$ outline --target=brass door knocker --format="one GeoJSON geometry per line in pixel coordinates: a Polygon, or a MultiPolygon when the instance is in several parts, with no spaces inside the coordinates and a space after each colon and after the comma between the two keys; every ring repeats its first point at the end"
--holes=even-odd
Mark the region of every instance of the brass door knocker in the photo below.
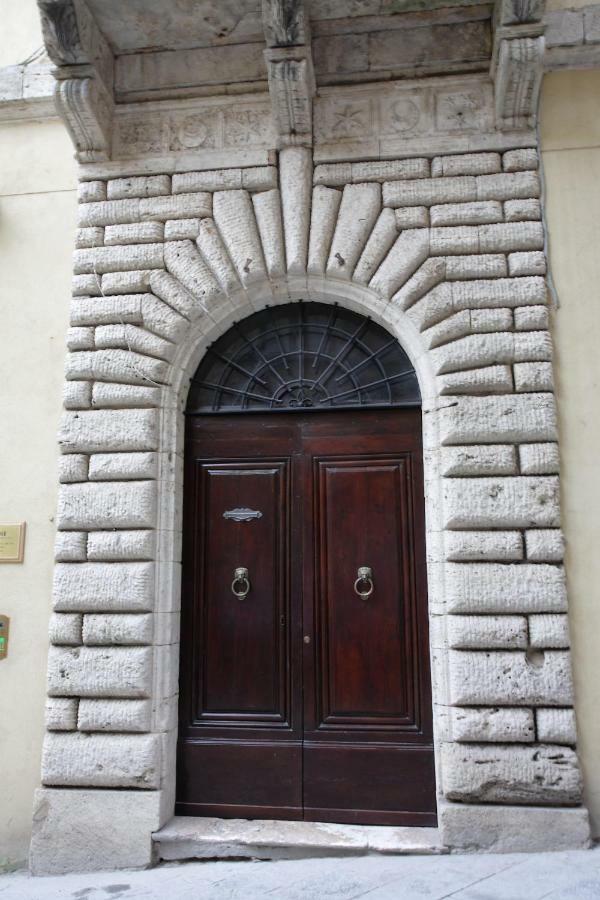
{"type": "Polygon", "coordinates": [[[367,566],[360,566],[357,571],[357,578],[354,584],[354,590],[357,595],[363,598],[367,598],[372,594],[374,589],[373,574],[372,569],[367,566]],[[366,585],[366,589],[360,590],[358,586],[365,587],[366,585]]]}
{"type": "Polygon", "coordinates": [[[244,599],[247,595],[251,588],[248,569],[244,567],[239,567],[234,570],[234,577],[231,586],[232,593],[237,597],[244,599]],[[241,590],[239,589],[241,584],[241,590]]]}

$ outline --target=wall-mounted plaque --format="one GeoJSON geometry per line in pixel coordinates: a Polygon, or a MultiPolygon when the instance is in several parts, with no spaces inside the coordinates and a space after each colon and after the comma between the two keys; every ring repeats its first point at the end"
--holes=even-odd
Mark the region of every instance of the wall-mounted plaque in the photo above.
{"type": "Polygon", "coordinates": [[[12,524],[0,524],[0,563],[19,563],[23,561],[24,555],[25,529],[26,522],[12,524]]]}

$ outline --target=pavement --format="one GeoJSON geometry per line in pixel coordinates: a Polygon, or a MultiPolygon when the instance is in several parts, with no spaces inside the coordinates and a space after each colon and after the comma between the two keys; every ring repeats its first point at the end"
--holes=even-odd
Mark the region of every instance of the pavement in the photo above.
{"type": "Polygon", "coordinates": [[[591,850],[539,854],[412,856],[370,856],[279,861],[220,861],[169,863],[144,871],[121,871],[33,878],[23,870],[0,876],[0,900],[149,900],[248,900],[266,897],[276,900],[355,900],[448,900],[600,900],[600,846],[591,850]]]}

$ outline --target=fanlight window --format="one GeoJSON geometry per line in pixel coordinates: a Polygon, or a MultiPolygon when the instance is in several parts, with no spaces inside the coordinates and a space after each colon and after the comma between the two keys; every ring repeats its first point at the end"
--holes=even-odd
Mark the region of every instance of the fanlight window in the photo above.
{"type": "Polygon", "coordinates": [[[416,406],[420,404],[420,394],[413,366],[396,339],[376,323],[342,307],[310,302],[302,302],[276,307],[269,307],[235,324],[209,348],[192,381],[187,408],[187,414],[269,410],[324,410],[333,408],[390,407],[416,406]]]}

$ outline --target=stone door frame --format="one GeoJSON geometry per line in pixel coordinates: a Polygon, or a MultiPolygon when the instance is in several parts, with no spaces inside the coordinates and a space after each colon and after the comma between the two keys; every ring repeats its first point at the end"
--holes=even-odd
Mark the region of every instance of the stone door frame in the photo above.
{"type": "Polygon", "coordinates": [[[238,188],[219,171],[83,181],[61,444],[60,492],[43,784],[36,801],[31,867],[38,872],[150,864],[152,834],[174,814],[184,410],[188,387],[206,348],[234,322],[267,305],[304,300],[338,303],[372,318],[397,337],[416,370],[422,397],[432,688],[441,843],[450,848],[491,849],[560,848],[585,845],[590,836],[577,766],[559,522],[556,433],[537,159],[534,148],[354,165],[313,167],[310,150],[290,147],[279,154],[279,166],[241,170],[238,188]]]}

